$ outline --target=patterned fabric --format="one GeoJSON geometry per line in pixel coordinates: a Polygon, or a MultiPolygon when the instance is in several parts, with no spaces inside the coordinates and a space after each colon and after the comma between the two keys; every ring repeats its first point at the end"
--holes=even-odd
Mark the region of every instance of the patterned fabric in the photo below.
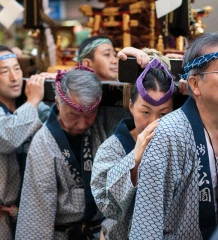
{"type": "Polygon", "coordinates": [[[199,224],[201,232],[203,239],[208,239],[214,231],[216,227],[215,197],[214,187],[217,185],[213,183],[212,179],[214,164],[211,166],[212,160],[215,164],[215,152],[213,157],[209,156],[208,145],[205,134],[206,130],[201,120],[201,118],[197,108],[195,100],[191,97],[189,97],[185,104],[180,108],[185,114],[192,128],[193,133],[196,146],[197,150],[198,168],[198,172],[199,200],[199,224]]]}
{"type": "Polygon", "coordinates": [[[92,133],[90,128],[83,135],[73,136],[65,131],[63,131],[58,120],[57,116],[59,112],[56,103],[52,108],[51,113],[47,122],[46,121],[46,126],[49,130],[56,142],[60,150],[64,156],[66,163],[67,161],[70,169],[73,174],[74,180],[77,184],[77,188],[84,188],[85,194],[85,208],[84,215],[82,221],[87,221],[92,220],[93,216],[97,213],[97,207],[95,203],[94,199],[91,193],[90,181],[91,177],[92,165],[93,161],[92,150],[92,133]]]}
{"type": "Polygon", "coordinates": [[[38,114],[39,118],[43,124],[46,120],[47,120],[50,112],[50,106],[44,103],[45,102],[40,102],[38,106],[38,114]]]}
{"type": "Polygon", "coordinates": [[[198,175],[198,164],[197,151],[192,129],[190,123],[181,109],[179,109],[161,118],[159,126],[155,130],[156,133],[150,142],[144,155],[139,170],[139,180],[135,203],[133,218],[130,235],[130,240],[142,240],[146,239],[151,240],[165,239],[182,240],[201,240],[202,238],[199,226],[199,198],[198,175]]]}
{"type": "MultiPolygon", "coordinates": [[[[78,186],[77,182],[74,179],[74,173],[59,148],[55,140],[46,126],[45,124],[36,134],[32,141],[28,155],[23,186],[22,191],[20,207],[16,232],[16,240],[46,239],[66,239],[66,233],[54,231],[54,225],[59,224],[57,225],[73,222],[80,222],[84,214],[85,207],[84,194],[84,189],[78,186]]],[[[99,110],[97,118],[91,130],[93,135],[92,140],[93,156],[95,154],[98,147],[112,132],[120,119],[124,116],[130,114],[116,107],[114,108],[109,107],[100,109],[99,110]]],[[[102,214],[99,210],[92,220],[102,219],[102,214]]]]}
{"type": "MultiPolygon", "coordinates": [[[[26,103],[20,107],[12,114],[8,113],[6,114],[4,109],[0,106],[0,205],[10,206],[16,203],[19,195],[21,179],[19,166],[16,155],[20,150],[21,145],[41,127],[41,123],[38,117],[38,114],[35,108],[29,103],[26,103]]],[[[8,240],[12,239],[11,226],[11,220],[8,215],[4,215],[0,214],[0,239],[4,240],[4,239],[8,240]]]]}
{"type": "Polygon", "coordinates": [[[186,80],[187,78],[187,74],[190,70],[195,68],[199,68],[211,61],[218,58],[218,52],[214,52],[212,53],[206,54],[202,56],[198,57],[187,63],[184,67],[185,74],[181,75],[183,74],[179,75],[182,76],[180,77],[186,80]]]}
{"type": "Polygon", "coordinates": [[[91,189],[97,205],[102,212],[107,218],[103,223],[103,231],[107,239],[116,240],[124,240],[128,238],[129,227],[133,211],[134,198],[136,189],[132,184],[130,175],[130,171],[135,165],[133,150],[135,142],[129,132],[128,126],[134,125],[133,120],[130,120],[128,125],[126,120],[120,123],[114,134],[109,138],[99,147],[94,160],[91,184],[91,189]]]}

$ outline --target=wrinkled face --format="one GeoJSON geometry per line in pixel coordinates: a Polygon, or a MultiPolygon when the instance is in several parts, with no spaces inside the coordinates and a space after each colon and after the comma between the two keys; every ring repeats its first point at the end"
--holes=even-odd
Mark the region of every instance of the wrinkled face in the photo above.
{"type": "MultiPolygon", "coordinates": [[[[70,134],[74,136],[83,134],[87,128],[88,129],[91,125],[92,126],[95,120],[97,113],[97,108],[92,111],[88,112],[78,112],[68,105],[64,103],[60,103],[56,100],[57,105],[59,112],[58,120],[62,128],[70,134]]],[[[78,104],[78,100],[71,98],[72,101],[76,104],[78,104]]]]}
{"type": "Polygon", "coordinates": [[[118,74],[118,61],[116,57],[116,54],[112,45],[110,44],[104,43],[106,44],[102,44],[97,47],[96,48],[94,54],[94,59],[91,63],[89,67],[92,68],[100,80],[106,80],[104,81],[111,80],[117,80],[118,74]]]}
{"type": "MultiPolygon", "coordinates": [[[[151,105],[142,99],[140,95],[139,94],[134,104],[130,101],[130,110],[133,116],[137,132],[140,133],[152,122],[157,119],[160,118],[173,110],[173,102],[172,98],[165,103],[159,106],[155,106],[151,105]]],[[[165,93],[163,92],[157,92],[152,90],[148,90],[147,92],[153,99],[157,100],[162,97],[165,93]]]]}
{"type": "MultiPolygon", "coordinates": [[[[213,71],[218,71],[218,59],[216,59],[211,61],[208,68],[203,71],[206,72],[210,72],[207,74],[205,74],[201,76],[196,74],[195,78],[197,79],[197,83],[195,86],[194,90],[192,90],[197,97],[196,101],[205,106],[212,111],[214,111],[214,109],[217,109],[218,103],[218,93],[217,95],[218,89],[218,73],[213,71]]],[[[206,54],[218,51],[218,46],[211,46],[213,47],[208,47],[204,54],[206,54]]]]}
{"type": "MultiPolygon", "coordinates": [[[[17,59],[15,58],[8,58],[0,61],[0,102],[7,104],[9,101],[14,100],[21,95],[22,88],[23,82],[23,74],[17,59]]],[[[0,52],[0,56],[6,55],[7,54],[11,54],[11,52],[5,51],[4,52],[0,52]]]]}

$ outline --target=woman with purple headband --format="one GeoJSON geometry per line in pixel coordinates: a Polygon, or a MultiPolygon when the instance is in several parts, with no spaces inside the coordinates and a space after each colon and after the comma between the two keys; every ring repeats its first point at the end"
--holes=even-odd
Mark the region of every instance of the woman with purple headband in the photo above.
{"type": "Polygon", "coordinates": [[[106,217],[106,219],[103,223],[103,230],[105,239],[118,240],[127,240],[129,231],[130,224],[133,212],[134,198],[137,189],[138,173],[138,168],[143,154],[149,142],[154,135],[154,130],[157,126],[160,118],[173,110],[173,103],[174,83],[173,78],[166,66],[159,59],[155,58],[148,63],[144,70],[138,78],[133,88],[129,105],[130,112],[132,113],[133,119],[123,119],[118,126],[113,135],[104,142],[98,149],[94,161],[91,183],[92,193],[99,208],[106,217]]]}

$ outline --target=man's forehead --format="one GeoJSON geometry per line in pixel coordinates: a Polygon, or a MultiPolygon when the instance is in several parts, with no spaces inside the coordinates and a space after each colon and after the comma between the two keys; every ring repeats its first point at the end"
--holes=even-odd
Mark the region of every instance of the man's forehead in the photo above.
{"type": "Polygon", "coordinates": [[[17,55],[15,53],[8,51],[1,51],[0,54],[0,61],[8,58],[16,58],[17,60],[17,55]]]}
{"type": "Polygon", "coordinates": [[[7,55],[8,54],[12,54],[12,52],[6,50],[4,51],[0,51],[0,56],[7,55]]]}
{"type": "Polygon", "coordinates": [[[0,52],[0,64],[1,66],[10,62],[13,62],[14,65],[14,63],[18,63],[18,62],[16,54],[13,53],[9,51],[2,51],[4,52],[0,52]]]}
{"type": "Polygon", "coordinates": [[[105,43],[103,44],[102,44],[96,47],[96,50],[104,51],[108,50],[109,51],[114,51],[114,48],[111,44],[105,43]]]}
{"type": "Polygon", "coordinates": [[[215,52],[218,52],[218,45],[212,45],[214,46],[209,46],[206,48],[204,50],[202,55],[204,55],[215,52]]]}

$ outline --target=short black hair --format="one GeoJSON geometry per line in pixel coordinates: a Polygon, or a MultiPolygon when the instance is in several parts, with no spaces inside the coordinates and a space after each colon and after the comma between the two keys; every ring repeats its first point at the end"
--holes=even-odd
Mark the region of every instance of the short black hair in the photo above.
{"type": "MultiPolygon", "coordinates": [[[[164,70],[156,68],[150,68],[147,73],[144,77],[143,80],[143,86],[146,90],[161,91],[166,93],[170,88],[171,84],[171,79],[168,75],[164,70]]],[[[133,103],[135,102],[139,94],[137,87],[137,84],[135,83],[131,93],[131,99],[133,103]]]]}
{"type": "Polygon", "coordinates": [[[0,52],[7,51],[11,52],[12,53],[14,52],[8,47],[4,45],[0,45],[0,52]]]}
{"type": "Polygon", "coordinates": [[[78,52],[79,54],[80,55],[83,49],[89,44],[93,41],[97,39],[106,39],[104,38],[111,40],[107,37],[102,35],[103,36],[97,35],[99,36],[94,36],[87,38],[84,40],[83,41],[80,45],[78,52]]]}

